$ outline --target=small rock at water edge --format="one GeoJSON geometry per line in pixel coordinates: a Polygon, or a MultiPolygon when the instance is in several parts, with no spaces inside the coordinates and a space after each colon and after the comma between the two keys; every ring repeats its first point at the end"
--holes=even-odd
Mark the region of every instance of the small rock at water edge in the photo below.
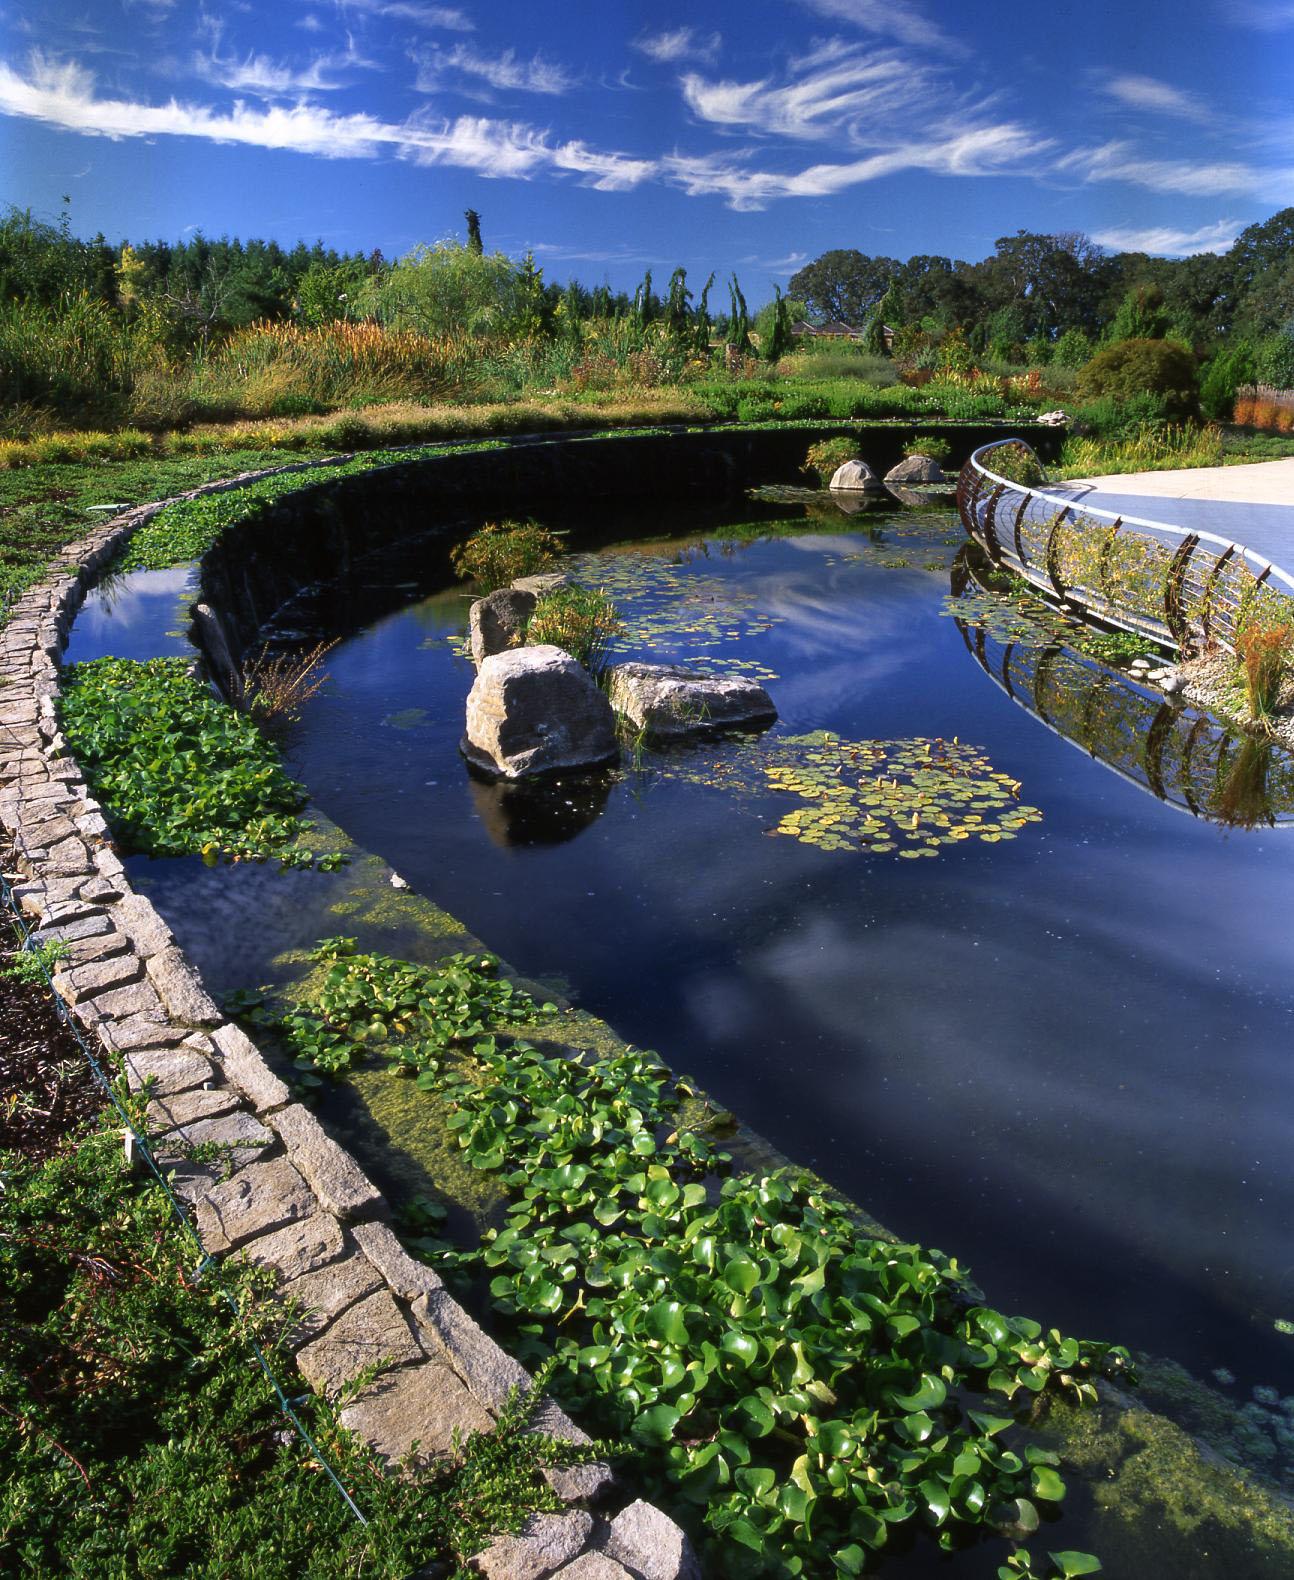
{"type": "Polygon", "coordinates": [[[608,673],[608,690],[613,708],[652,737],[675,736],[775,720],[778,714],[766,689],[745,677],[708,675],[685,667],[632,662],[613,667],[608,673]]]}
{"type": "Polygon", "coordinates": [[[829,490],[837,492],[860,492],[878,489],[881,485],[880,481],[867,463],[859,459],[844,462],[834,473],[829,484],[829,490]]]}

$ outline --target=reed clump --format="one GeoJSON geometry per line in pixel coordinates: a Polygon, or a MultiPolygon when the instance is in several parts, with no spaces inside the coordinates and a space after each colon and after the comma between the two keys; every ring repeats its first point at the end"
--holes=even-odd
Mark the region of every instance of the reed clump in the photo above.
{"type": "Polygon", "coordinates": [[[1237,639],[1237,649],[1241,662],[1246,697],[1251,719],[1261,725],[1267,725],[1278,710],[1294,650],[1294,625],[1285,623],[1272,625],[1253,624],[1242,630],[1237,639]]]}

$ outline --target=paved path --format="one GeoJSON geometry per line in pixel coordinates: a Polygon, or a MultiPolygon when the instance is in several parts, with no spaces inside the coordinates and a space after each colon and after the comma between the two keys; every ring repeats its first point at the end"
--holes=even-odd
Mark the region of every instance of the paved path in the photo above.
{"type": "Polygon", "coordinates": [[[1107,476],[1057,485],[1055,491],[1098,508],[1160,521],[1190,530],[1207,531],[1249,547],[1294,573],[1294,458],[1262,463],[1107,476]]]}

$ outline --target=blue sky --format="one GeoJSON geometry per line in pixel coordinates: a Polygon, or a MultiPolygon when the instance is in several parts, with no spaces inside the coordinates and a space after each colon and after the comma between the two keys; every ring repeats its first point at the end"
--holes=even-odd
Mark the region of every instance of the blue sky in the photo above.
{"type": "Polygon", "coordinates": [[[396,254],[461,231],[464,208],[481,211],[487,247],[533,252],[549,278],[632,286],[645,269],[738,270],[753,300],[831,246],[901,257],[923,251],[977,260],[1012,230],[1084,231],[1106,246],[1177,254],[1225,248],[1240,228],[1294,201],[1294,0],[1180,0],[1173,6],[1090,0],[1085,6],[885,0],[738,0],[645,5],[577,0],[444,4],[407,0],[0,0],[0,198],[55,219],[66,193],[77,233],[171,238],[190,233],[260,235],[396,254]]]}

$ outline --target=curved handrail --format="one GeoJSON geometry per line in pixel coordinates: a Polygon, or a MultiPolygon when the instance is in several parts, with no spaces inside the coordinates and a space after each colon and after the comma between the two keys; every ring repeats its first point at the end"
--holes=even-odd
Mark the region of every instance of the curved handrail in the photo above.
{"type": "MultiPolygon", "coordinates": [[[[985,458],[1000,447],[1022,448],[1037,460],[1036,454],[1024,439],[1005,437],[977,448],[963,467],[957,485],[958,508],[965,530],[998,562],[1046,592],[1109,624],[1142,633],[1173,649],[1214,641],[1234,652],[1240,631],[1269,600],[1294,600],[1294,577],[1250,548],[1216,534],[1106,510],[1056,492],[1016,482],[991,469],[985,458]],[[1066,582],[1065,542],[1056,535],[1062,526],[1082,537],[1086,525],[1097,553],[1083,574],[1066,582]],[[1143,544],[1140,565],[1129,566],[1114,542],[1119,534],[1143,544]],[[1141,607],[1132,607],[1119,593],[1136,592],[1141,607]],[[1113,585],[1121,573],[1126,584],[1121,590],[1113,585]],[[1011,524],[1003,530],[1003,509],[1011,524]]],[[[1294,619],[1293,606],[1273,618],[1294,619]]]]}

